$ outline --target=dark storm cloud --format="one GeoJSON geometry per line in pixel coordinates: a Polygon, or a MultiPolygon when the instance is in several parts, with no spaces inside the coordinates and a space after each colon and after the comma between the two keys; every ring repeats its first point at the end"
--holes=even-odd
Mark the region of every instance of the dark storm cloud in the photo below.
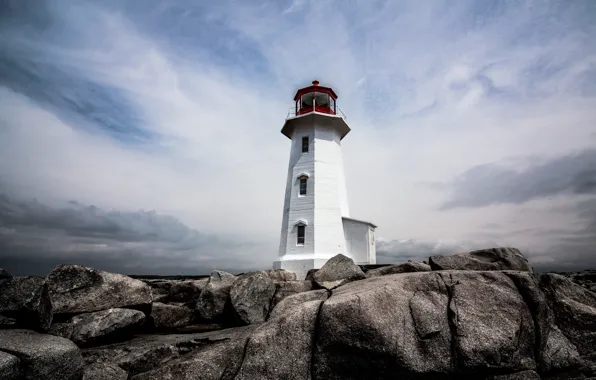
{"type": "Polygon", "coordinates": [[[461,207],[480,207],[497,204],[509,203],[520,204],[535,199],[564,194],[582,195],[587,194],[596,194],[596,150],[590,149],[578,153],[560,157],[532,166],[524,170],[519,171],[494,164],[487,164],[474,167],[465,172],[457,178],[452,185],[450,199],[441,206],[443,210],[461,207]]]}
{"type": "Polygon", "coordinates": [[[107,211],[91,205],[84,205],[74,201],[62,207],[50,207],[36,200],[23,200],[0,192],[0,266],[16,274],[46,274],[55,264],[66,263],[86,265],[100,269],[129,273],[174,274],[208,274],[213,268],[237,272],[253,265],[249,257],[243,257],[242,253],[254,249],[254,244],[238,244],[231,240],[201,233],[188,227],[175,218],[150,211],[122,212],[113,210],[107,211]]]}

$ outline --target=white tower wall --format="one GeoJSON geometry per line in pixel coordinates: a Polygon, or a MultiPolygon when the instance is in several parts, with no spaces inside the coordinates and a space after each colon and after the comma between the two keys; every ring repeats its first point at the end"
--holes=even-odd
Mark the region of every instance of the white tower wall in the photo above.
{"type": "Polygon", "coordinates": [[[350,255],[346,250],[342,216],[349,216],[349,211],[341,145],[341,138],[345,130],[337,127],[339,119],[344,124],[344,119],[338,116],[311,114],[297,117],[286,122],[293,123],[292,141],[286,186],[279,252],[280,257],[273,267],[292,270],[301,278],[310,268],[319,268],[330,258],[339,253],[350,255]],[[306,223],[304,245],[297,245],[297,223],[306,223]],[[299,177],[304,174],[308,175],[306,195],[299,195],[299,177]],[[309,151],[302,153],[302,139],[305,135],[309,137],[309,151]]]}
{"type": "Polygon", "coordinates": [[[315,251],[316,255],[333,256],[339,253],[346,254],[342,220],[342,216],[349,214],[347,196],[340,137],[339,132],[329,126],[316,123],[315,128],[315,164],[314,162],[316,177],[314,183],[315,197],[314,210],[315,242],[315,251]]]}
{"type": "Polygon", "coordinates": [[[314,251],[314,236],[313,232],[314,208],[314,138],[314,125],[300,125],[295,129],[290,152],[290,156],[284,202],[284,208],[279,253],[282,256],[287,253],[289,255],[299,255],[312,254],[314,251]],[[297,230],[295,223],[302,220],[306,222],[305,241],[304,245],[300,246],[296,244],[297,238],[297,230]],[[303,196],[299,196],[299,175],[303,173],[310,175],[307,182],[307,194],[303,196]],[[309,151],[302,154],[302,136],[309,136],[309,151]]]}

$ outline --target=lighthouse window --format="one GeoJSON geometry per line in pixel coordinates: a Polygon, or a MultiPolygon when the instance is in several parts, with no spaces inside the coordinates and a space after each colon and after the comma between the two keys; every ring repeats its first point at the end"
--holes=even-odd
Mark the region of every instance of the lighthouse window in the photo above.
{"type": "Polygon", "coordinates": [[[329,98],[328,94],[324,93],[317,93],[316,95],[315,102],[316,106],[325,107],[329,107],[329,98]]]}
{"type": "Polygon", "coordinates": [[[302,136],[302,152],[308,152],[309,146],[309,138],[308,136],[304,136],[303,138],[302,136]]]}
{"type": "Polygon", "coordinates": [[[306,195],[307,193],[307,178],[303,178],[305,177],[301,178],[300,179],[300,187],[299,194],[302,195],[306,195]]]}
{"type": "Polygon", "coordinates": [[[301,100],[301,108],[311,108],[313,107],[314,97],[315,94],[313,93],[310,93],[302,95],[301,100]]]}
{"type": "Polygon", "coordinates": [[[305,227],[304,225],[300,225],[298,226],[297,227],[297,245],[304,245],[305,239],[305,227]]]}

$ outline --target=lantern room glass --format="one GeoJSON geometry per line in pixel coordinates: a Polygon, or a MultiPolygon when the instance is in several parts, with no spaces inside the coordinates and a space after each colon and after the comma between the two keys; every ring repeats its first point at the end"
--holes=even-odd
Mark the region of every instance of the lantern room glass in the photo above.
{"type": "Polygon", "coordinates": [[[329,94],[325,92],[312,92],[301,95],[300,97],[296,102],[296,114],[298,115],[307,113],[315,111],[320,113],[335,114],[336,112],[336,108],[335,99],[329,94]]]}

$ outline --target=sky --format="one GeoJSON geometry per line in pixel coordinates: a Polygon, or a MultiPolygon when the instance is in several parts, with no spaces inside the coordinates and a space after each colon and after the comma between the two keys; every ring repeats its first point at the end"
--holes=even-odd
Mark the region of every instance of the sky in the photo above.
{"type": "Polygon", "coordinates": [[[377,224],[377,262],[396,263],[482,248],[512,246],[520,249],[536,270],[579,270],[596,266],[596,28],[596,1],[470,0],[405,1],[374,0],[280,0],[260,1],[130,0],[126,1],[4,0],[0,7],[0,266],[16,275],[45,274],[56,264],[68,263],[131,274],[208,274],[213,268],[235,272],[269,268],[277,257],[290,143],[280,132],[296,91],[316,79],[335,90],[352,131],[342,142],[351,216],[377,224]]]}

